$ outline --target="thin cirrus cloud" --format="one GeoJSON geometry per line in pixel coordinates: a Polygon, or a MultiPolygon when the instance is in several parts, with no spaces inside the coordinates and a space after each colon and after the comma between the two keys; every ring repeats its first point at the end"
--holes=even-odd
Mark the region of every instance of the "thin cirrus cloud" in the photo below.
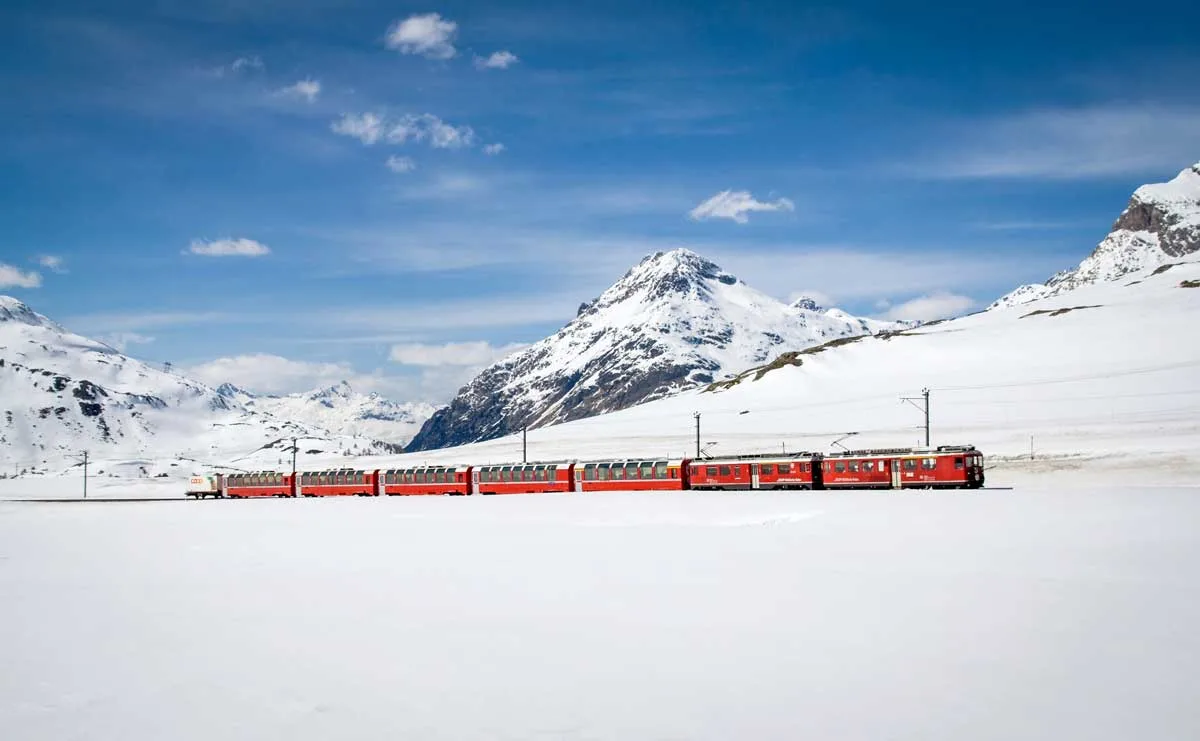
{"type": "Polygon", "coordinates": [[[27,272],[8,264],[0,263],[0,288],[39,288],[42,284],[42,277],[39,273],[31,271],[27,272]]]}
{"type": "Polygon", "coordinates": [[[693,220],[727,219],[739,224],[748,223],[748,215],[753,212],[794,211],[794,204],[789,199],[781,197],[774,201],[766,202],[755,199],[749,191],[741,191],[725,190],[711,197],[691,210],[688,216],[693,220]]]}
{"type": "Polygon", "coordinates": [[[228,238],[209,241],[203,240],[193,240],[186,252],[190,254],[209,257],[256,257],[268,255],[271,251],[269,247],[255,240],[246,238],[228,238]]]}
{"type": "Polygon", "coordinates": [[[283,88],[277,91],[280,96],[302,99],[310,103],[315,102],[321,91],[321,82],[311,79],[304,79],[283,88]]]}
{"type": "Polygon", "coordinates": [[[430,59],[440,60],[449,59],[458,54],[453,44],[457,29],[457,23],[444,18],[438,13],[414,14],[392,24],[387,33],[385,40],[386,47],[404,54],[417,55],[430,59]]]}
{"type": "Polygon", "coordinates": [[[484,146],[482,150],[486,155],[492,156],[500,154],[506,150],[506,146],[502,143],[497,142],[490,144],[484,146]]]}
{"type": "Polygon", "coordinates": [[[897,169],[903,175],[941,179],[1012,179],[1077,180],[1097,178],[1172,174],[1194,159],[1200,148],[1200,107],[1113,106],[1043,109],[948,125],[943,135],[938,137],[940,151],[924,153],[918,160],[901,164],[897,169]]]}
{"type": "Polygon", "coordinates": [[[385,162],[385,166],[393,172],[399,174],[411,172],[417,168],[415,161],[411,157],[391,155],[385,162]]]}
{"type": "Polygon", "coordinates": [[[959,316],[971,310],[977,305],[976,301],[968,297],[948,292],[936,292],[922,296],[894,305],[888,305],[886,301],[880,303],[880,308],[886,308],[881,317],[891,320],[908,320],[931,321],[959,316]]]}
{"type": "Polygon", "coordinates": [[[46,254],[48,255],[39,255],[34,258],[34,262],[44,268],[57,273],[63,273],[67,272],[65,266],[65,259],[59,256],[46,254]]]}
{"type": "Polygon", "coordinates": [[[431,147],[441,149],[460,149],[473,146],[477,140],[476,134],[470,126],[449,124],[434,114],[408,114],[392,120],[379,113],[346,113],[331,124],[331,130],[337,134],[357,139],[366,146],[371,146],[381,141],[401,145],[410,142],[428,143],[431,147]]]}
{"type": "Polygon", "coordinates": [[[506,69],[520,61],[519,57],[511,52],[504,50],[494,52],[486,57],[475,56],[474,63],[477,68],[482,70],[491,69],[506,69]]]}
{"type": "Polygon", "coordinates": [[[521,343],[512,343],[502,346],[494,346],[485,341],[473,341],[438,344],[413,343],[393,345],[388,358],[393,362],[404,365],[440,367],[445,366],[487,366],[529,345],[521,343]]]}
{"type": "Polygon", "coordinates": [[[219,357],[211,361],[191,366],[185,369],[189,375],[214,387],[227,382],[256,393],[279,394],[310,389],[355,378],[359,374],[347,363],[310,362],[294,360],[268,353],[255,353],[244,355],[219,357]]]}
{"type": "Polygon", "coordinates": [[[118,332],[100,337],[101,341],[124,354],[131,345],[142,344],[148,344],[154,342],[156,338],[133,332],[118,332]]]}

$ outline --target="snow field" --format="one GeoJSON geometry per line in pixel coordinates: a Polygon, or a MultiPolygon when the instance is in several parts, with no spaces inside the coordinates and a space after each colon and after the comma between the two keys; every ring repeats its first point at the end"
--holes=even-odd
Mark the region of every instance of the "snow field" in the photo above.
{"type": "Polygon", "coordinates": [[[782,739],[1184,739],[1194,737],[1193,669],[1200,657],[1200,590],[1192,574],[1200,556],[1200,491],[1180,488],[1062,490],[1034,488],[1010,492],[870,494],[682,494],[79,504],[0,503],[0,631],[6,646],[0,676],[0,736],[25,741],[176,739],[782,739]]]}

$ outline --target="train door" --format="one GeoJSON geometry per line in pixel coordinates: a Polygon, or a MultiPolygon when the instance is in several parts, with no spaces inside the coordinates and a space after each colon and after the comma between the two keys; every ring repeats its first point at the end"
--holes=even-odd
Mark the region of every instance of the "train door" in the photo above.
{"type": "Polygon", "coordinates": [[[891,488],[896,489],[902,488],[902,482],[901,478],[902,474],[901,469],[901,459],[890,459],[889,462],[890,478],[891,488]]]}
{"type": "Polygon", "coordinates": [[[293,476],[293,488],[292,497],[299,497],[302,493],[302,478],[303,474],[299,473],[295,473],[293,476]]]}
{"type": "Polygon", "coordinates": [[[760,489],[760,469],[759,464],[755,463],[750,465],[751,489],[760,489]]]}
{"type": "Polygon", "coordinates": [[[479,470],[474,467],[470,467],[469,470],[467,495],[471,495],[478,494],[479,490],[479,481],[480,477],[479,470]]]}

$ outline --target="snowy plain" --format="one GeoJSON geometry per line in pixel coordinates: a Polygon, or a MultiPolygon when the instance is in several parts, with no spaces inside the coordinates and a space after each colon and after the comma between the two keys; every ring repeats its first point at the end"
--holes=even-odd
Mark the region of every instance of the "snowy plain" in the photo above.
{"type": "Polygon", "coordinates": [[[1200,559],[1200,490],[1186,487],[1030,487],[967,493],[675,493],[446,498],[66,503],[0,502],[0,641],[0,738],[28,741],[271,739],[871,739],[1195,739],[1195,668],[1200,660],[1200,585],[1193,576],[1200,559]]]}

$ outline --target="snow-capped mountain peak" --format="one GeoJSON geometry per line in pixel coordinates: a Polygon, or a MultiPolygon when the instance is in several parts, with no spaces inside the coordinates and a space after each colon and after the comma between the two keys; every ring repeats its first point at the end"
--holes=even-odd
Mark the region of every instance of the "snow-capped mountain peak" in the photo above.
{"type": "Polygon", "coordinates": [[[28,306],[14,297],[0,295],[0,322],[13,322],[60,331],[66,331],[58,325],[46,317],[34,311],[28,306]]]}
{"type": "Polygon", "coordinates": [[[783,351],[808,347],[841,337],[873,333],[897,325],[852,317],[844,313],[791,306],[761,293],[702,256],[684,248],[648,255],[594,300],[582,305],[576,317],[555,334],[482,371],[448,407],[433,415],[410,445],[415,449],[427,449],[503,435],[527,425],[536,426],[585,417],[638,404],[712,381],[774,358],[783,351]]]}
{"type": "Polygon", "coordinates": [[[790,306],[795,309],[816,312],[820,312],[824,310],[815,299],[807,296],[803,296],[792,302],[790,306]]]}
{"type": "Polygon", "coordinates": [[[303,419],[343,434],[360,435],[403,445],[416,433],[422,423],[434,413],[436,406],[421,402],[402,403],[392,401],[374,392],[366,394],[355,391],[348,381],[343,380],[331,386],[312,391],[278,396],[246,394],[238,397],[247,408],[290,419],[303,419]]]}
{"type": "Polygon", "coordinates": [[[1135,190],[1128,205],[1116,221],[1107,237],[1075,268],[1058,273],[1045,283],[1022,286],[998,300],[989,309],[1021,304],[1056,295],[1086,285],[1117,280],[1131,273],[1157,267],[1186,256],[1200,252],[1200,162],[1180,172],[1168,182],[1143,185],[1135,190]]]}

